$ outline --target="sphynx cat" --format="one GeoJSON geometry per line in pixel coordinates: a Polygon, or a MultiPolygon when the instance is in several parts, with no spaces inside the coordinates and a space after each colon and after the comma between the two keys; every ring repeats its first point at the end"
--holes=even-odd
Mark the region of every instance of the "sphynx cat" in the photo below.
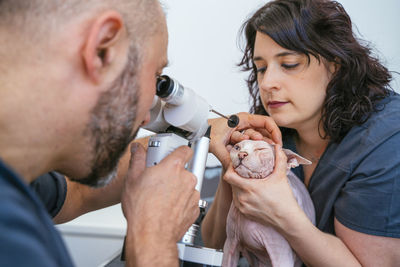
{"type": "MultiPolygon", "coordinates": [[[[232,202],[228,215],[226,228],[227,234],[227,238],[225,242],[223,251],[224,253],[222,266],[236,267],[241,253],[247,260],[251,266],[295,267],[303,265],[301,260],[292,249],[286,239],[271,226],[258,223],[247,218],[236,208],[232,202]]],[[[249,178],[262,179],[267,178],[274,168],[275,151],[274,146],[264,141],[245,140],[238,143],[231,149],[230,154],[235,171],[243,178],[249,178]]],[[[289,150],[283,149],[288,159],[288,167],[287,176],[294,195],[298,203],[310,220],[315,224],[315,212],[313,203],[304,184],[290,169],[299,166],[299,164],[312,164],[308,160],[289,150]]]]}

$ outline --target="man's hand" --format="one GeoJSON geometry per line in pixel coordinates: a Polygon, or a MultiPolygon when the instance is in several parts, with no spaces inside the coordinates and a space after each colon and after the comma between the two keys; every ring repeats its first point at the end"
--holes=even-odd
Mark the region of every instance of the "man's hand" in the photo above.
{"type": "Polygon", "coordinates": [[[126,247],[126,258],[129,266],[146,264],[148,266],[167,266],[179,264],[176,244],[199,215],[198,203],[200,196],[199,192],[195,190],[197,180],[195,176],[184,168],[185,164],[192,158],[192,150],[188,147],[180,147],[155,166],[145,169],[145,152],[143,147],[137,144],[132,144],[131,148],[132,154],[129,168],[122,197],[122,208],[128,223],[128,227],[126,247]]]}
{"type": "MultiPolygon", "coordinates": [[[[128,171],[129,163],[131,158],[130,155],[131,153],[127,150],[118,162],[118,172],[116,177],[107,186],[99,188],[94,188],[72,181],[65,177],[67,185],[67,195],[62,208],[53,220],[57,224],[64,223],[76,218],[86,213],[114,205],[121,202],[122,191],[125,183],[125,178],[128,171]]],[[[139,139],[134,140],[135,143],[139,143],[144,146],[146,146],[150,137],[144,137],[139,139]]],[[[135,168],[135,171],[139,171],[139,168],[135,168]]]]}

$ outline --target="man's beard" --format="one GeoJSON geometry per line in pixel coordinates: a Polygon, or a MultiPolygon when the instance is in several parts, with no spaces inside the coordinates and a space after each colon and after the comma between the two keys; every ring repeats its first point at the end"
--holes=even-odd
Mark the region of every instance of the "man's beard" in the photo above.
{"type": "Polygon", "coordinates": [[[118,162],[121,157],[130,143],[136,136],[138,129],[132,133],[137,111],[138,90],[139,88],[137,75],[138,69],[138,60],[136,51],[131,46],[128,61],[121,75],[106,92],[101,94],[97,103],[92,112],[89,123],[85,131],[85,135],[89,136],[93,147],[93,157],[91,165],[90,172],[86,177],[72,180],[92,187],[101,187],[107,185],[115,176],[117,172],[118,162]]]}

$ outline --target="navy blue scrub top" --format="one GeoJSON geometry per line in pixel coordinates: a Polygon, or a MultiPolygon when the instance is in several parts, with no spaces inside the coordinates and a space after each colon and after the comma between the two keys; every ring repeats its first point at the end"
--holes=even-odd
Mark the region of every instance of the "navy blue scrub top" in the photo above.
{"type": "Polygon", "coordinates": [[[22,179],[0,160],[0,262],[0,266],[39,266],[43,267],[66,266],[73,266],[73,264],[61,237],[61,236],[54,226],[47,210],[42,202],[32,190],[22,179]]]}
{"type": "MultiPolygon", "coordinates": [[[[347,227],[356,231],[372,235],[400,238],[400,98],[399,94],[394,94],[381,101],[377,107],[380,111],[374,113],[364,124],[352,128],[340,143],[330,143],[321,158],[310,180],[308,189],[315,206],[317,227],[324,232],[335,234],[334,225],[334,218],[347,227]]],[[[284,147],[296,151],[293,136],[283,136],[284,147]]],[[[304,176],[302,166],[292,169],[298,177],[304,181],[304,176]]]]}

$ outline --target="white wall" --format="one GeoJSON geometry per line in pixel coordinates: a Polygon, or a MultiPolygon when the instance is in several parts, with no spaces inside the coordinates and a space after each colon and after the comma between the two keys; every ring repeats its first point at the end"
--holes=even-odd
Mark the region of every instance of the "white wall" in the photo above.
{"type": "Polygon", "coordinates": [[[57,225],[57,229],[61,232],[65,243],[76,267],[93,267],[98,266],[112,259],[115,255],[121,251],[126,231],[126,221],[122,213],[121,206],[120,204],[104,209],[86,214],[68,223],[57,225]]]}
{"type": "MultiPolygon", "coordinates": [[[[205,0],[201,1],[185,0],[161,0],[166,10],[169,33],[169,66],[165,69],[164,73],[176,78],[180,83],[193,89],[198,94],[202,96],[218,111],[224,114],[231,114],[249,110],[249,96],[247,87],[245,82],[246,74],[241,72],[236,65],[240,60],[242,55],[238,45],[238,35],[240,27],[248,16],[268,1],[256,0],[205,0]]],[[[390,70],[400,72],[400,32],[398,28],[400,24],[400,0],[340,0],[340,2],[348,12],[359,33],[360,37],[371,42],[382,61],[390,70]]],[[[391,86],[400,93],[400,75],[393,74],[395,80],[391,86]]],[[[208,165],[215,165],[219,162],[211,155],[207,161],[208,165]]],[[[149,135],[148,131],[140,130],[138,137],[149,135]]],[[[217,117],[211,113],[209,117],[217,117]]]]}
{"type": "MultiPolygon", "coordinates": [[[[247,15],[265,2],[258,0],[206,0],[199,1],[187,0],[164,0],[168,13],[167,18],[169,29],[169,54],[170,66],[164,72],[179,80],[182,84],[191,88],[208,100],[215,109],[226,114],[235,113],[248,110],[248,95],[244,80],[245,76],[234,66],[242,56],[237,46],[237,34],[240,27],[247,15]]],[[[77,266],[96,266],[100,262],[114,254],[121,247],[124,230],[126,226],[119,205],[108,209],[88,214],[70,223],[59,227],[64,234],[77,266]],[[96,238],[96,234],[93,229],[97,230],[99,238],[96,238]]],[[[400,24],[400,0],[385,0],[381,1],[371,0],[340,0],[348,12],[364,38],[373,42],[381,57],[389,68],[400,72],[400,32],[398,28],[400,24]]],[[[395,76],[397,81],[396,90],[400,92],[400,76],[395,76]]],[[[142,131],[141,135],[147,134],[142,131]]]]}
{"type": "MultiPolygon", "coordinates": [[[[191,88],[207,99],[212,106],[224,113],[235,113],[248,110],[248,94],[243,75],[235,65],[241,57],[241,53],[237,46],[237,39],[238,31],[247,16],[267,1],[255,0],[205,0],[201,1],[185,0],[164,0],[167,11],[167,18],[169,29],[169,53],[170,67],[164,71],[179,80],[182,84],[191,88]]],[[[389,68],[400,72],[400,32],[399,28],[400,22],[400,0],[385,0],[381,1],[371,0],[340,0],[364,38],[371,41],[380,52],[381,57],[389,68]]],[[[397,83],[396,90],[400,92],[400,76],[396,75],[397,83]]]]}
{"type": "MultiPolygon", "coordinates": [[[[359,33],[358,36],[362,37],[362,39],[367,40],[371,43],[374,50],[387,68],[392,71],[400,72],[400,18],[399,14],[400,10],[400,0],[381,0],[383,1],[369,0],[358,1],[352,0],[341,0],[340,2],[349,14],[359,33]]],[[[394,80],[391,86],[398,92],[400,92],[400,75],[393,74],[394,80]]]]}

